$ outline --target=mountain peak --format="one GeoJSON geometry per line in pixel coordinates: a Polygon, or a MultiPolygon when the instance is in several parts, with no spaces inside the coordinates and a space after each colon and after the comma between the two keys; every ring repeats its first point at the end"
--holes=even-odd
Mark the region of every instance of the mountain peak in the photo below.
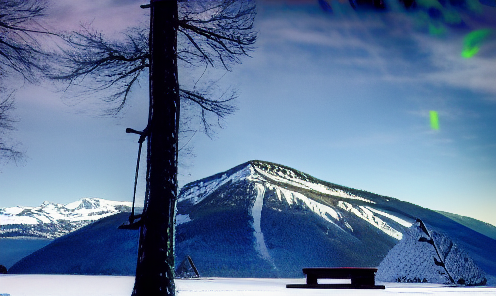
{"type": "MultiPolygon", "coordinates": [[[[251,205],[255,221],[257,221],[262,207],[266,202],[274,202],[283,208],[302,207],[312,212],[330,223],[337,225],[339,229],[345,232],[349,230],[353,232],[353,228],[344,217],[350,213],[383,232],[396,240],[401,239],[402,235],[399,227],[410,227],[412,218],[407,215],[396,216],[388,214],[388,210],[383,210],[381,205],[388,203],[391,199],[374,194],[326,182],[289,167],[265,161],[252,160],[221,173],[185,185],[181,190],[178,200],[178,215],[188,215],[189,208],[198,206],[204,202],[220,206],[237,207],[241,205],[251,205]]],[[[265,256],[265,252],[263,247],[261,253],[265,256]]],[[[191,221],[192,217],[188,216],[188,221],[191,221]]]]}
{"type": "Polygon", "coordinates": [[[310,181],[313,179],[317,180],[317,179],[307,174],[290,167],[266,161],[256,160],[252,160],[247,162],[259,169],[271,174],[275,175],[279,175],[283,177],[298,178],[306,181],[310,181]]]}
{"type": "Polygon", "coordinates": [[[0,237],[8,237],[27,236],[47,238],[55,238],[77,229],[101,218],[125,211],[130,211],[132,203],[112,201],[96,198],[84,198],[77,201],[64,205],[45,201],[38,207],[16,207],[0,209],[0,225],[2,225],[0,232],[0,237]]]}
{"type": "MultiPolygon", "coordinates": [[[[305,190],[334,197],[338,197],[352,199],[360,200],[365,202],[374,204],[376,202],[368,198],[362,197],[365,195],[371,195],[370,193],[339,185],[321,180],[303,172],[286,166],[264,161],[250,161],[256,172],[267,180],[273,182],[286,186],[295,187],[305,190]]],[[[371,194],[378,198],[380,195],[371,194]]]]}
{"type": "Polygon", "coordinates": [[[194,204],[201,202],[205,198],[220,187],[228,183],[235,183],[243,180],[253,175],[254,171],[252,164],[250,162],[246,162],[231,169],[197,181],[186,184],[181,190],[179,195],[178,202],[185,201],[187,200],[194,204]]]}
{"type": "Polygon", "coordinates": [[[65,205],[66,208],[75,210],[86,209],[95,209],[99,207],[100,207],[100,200],[102,199],[92,198],[83,198],[79,200],[65,205]]]}
{"type": "Polygon", "coordinates": [[[342,198],[359,200],[366,203],[375,204],[375,200],[388,201],[393,199],[368,192],[347,187],[324,181],[316,178],[310,175],[290,167],[266,161],[256,160],[251,160],[228,170],[197,181],[186,184],[182,189],[178,201],[190,200],[194,204],[200,202],[211,193],[227,183],[234,183],[246,180],[261,183],[270,183],[287,188],[293,188],[299,190],[311,191],[317,194],[337,198],[342,198]]]}

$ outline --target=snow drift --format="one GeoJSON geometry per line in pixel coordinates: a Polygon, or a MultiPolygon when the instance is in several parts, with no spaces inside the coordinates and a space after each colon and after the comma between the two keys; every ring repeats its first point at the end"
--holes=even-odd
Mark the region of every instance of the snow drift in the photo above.
{"type": "Polygon", "coordinates": [[[380,281],[390,282],[431,283],[469,285],[485,285],[487,281],[485,274],[464,251],[447,236],[435,231],[429,231],[422,221],[418,220],[416,224],[407,232],[402,240],[393,248],[389,252],[378,268],[376,279],[380,281]]]}

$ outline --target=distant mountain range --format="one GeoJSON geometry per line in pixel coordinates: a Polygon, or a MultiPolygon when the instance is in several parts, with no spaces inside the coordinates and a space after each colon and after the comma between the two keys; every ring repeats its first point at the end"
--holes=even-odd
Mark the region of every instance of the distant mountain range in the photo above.
{"type": "Polygon", "coordinates": [[[132,202],[122,202],[112,201],[96,198],[85,198],[65,205],[53,203],[45,201],[40,207],[24,207],[20,206],[7,208],[0,208],[0,238],[39,238],[54,239],[76,230],[97,220],[122,212],[127,212],[131,211],[132,202]]]}
{"type": "MultiPolygon", "coordinates": [[[[379,266],[390,250],[409,233],[417,218],[421,219],[429,229],[450,238],[461,249],[472,258],[474,263],[487,273],[490,279],[496,276],[496,241],[437,212],[392,198],[319,180],[307,174],[285,166],[263,161],[250,161],[224,172],[185,185],[180,192],[177,205],[176,254],[178,264],[189,254],[202,276],[239,277],[302,277],[301,268],[312,266],[379,266]]],[[[59,238],[49,245],[18,262],[8,271],[14,273],[71,273],[94,274],[133,274],[136,262],[137,231],[116,229],[127,220],[126,214],[122,213],[98,221],[68,235],[59,238]]]]}

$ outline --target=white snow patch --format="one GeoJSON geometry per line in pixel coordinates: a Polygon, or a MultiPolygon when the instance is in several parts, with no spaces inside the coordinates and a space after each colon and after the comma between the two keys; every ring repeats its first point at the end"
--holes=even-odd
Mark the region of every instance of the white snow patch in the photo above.
{"type": "Polygon", "coordinates": [[[250,168],[251,173],[247,179],[255,182],[261,186],[264,186],[266,190],[274,190],[279,200],[282,201],[284,200],[288,205],[292,205],[296,203],[302,202],[311,210],[315,213],[323,218],[327,221],[336,225],[340,229],[344,231],[340,226],[335,223],[332,219],[339,221],[341,218],[340,214],[331,207],[318,202],[311,199],[300,193],[275,185],[266,182],[266,180],[259,174],[257,174],[261,171],[257,169],[252,166],[250,168]]]}
{"type": "Polygon", "coordinates": [[[338,206],[343,209],[354,214],[360,218],[366,221],[375,227],[379,229],[388,235],[398,240],[402,240],[403,234],[395,229],[378,217],[374,215],[374,213],[367,207],[363,206],[359,206],[356,209],[352,204],[343,201],[339,201],[338,206]]]}
{"type": "Polygon", "coordinates": [[[92,276],[70,275],[0,275],[0,294],[9,294],[13,296],[85,296],[89,295],[94,296],[118,296],[131,295],[134,282],[134,277],[124,276],[92,276]]]}
{"type": "Polygon", "coordinates": [[[257,173],[267,178],[277,182],[283,183],[305,189],[313,190],[325,194],[327,194],[344,198],[359,200],[370,203],[375,204],[375,202],[369,200],[346,192],[342,190],[338,189],[331,188],[322,184],[314,183],[307,181],[301,179],[297,177],[291,171],[290,175],[278,173],[279,176],[274,175],[264,171],[254,166],[257,173]]]}
{"type": "Polygon", "coordinates": [[[248,164],[246,167],[240,170],[228,177],[225,173],[219,178],[212,180],[208,182],[201,182],[197,185],[190,188],[182,194],[178,201],[179,202],[186,200],[190,200],[193,204],[197,204],[203,200],[218,188],[229,182],[238,182],[250,176],[252,172],[250,168],[252,166],[248,164]]]}
{"type": "Polygon", "coordinates": [[[189,214],[176,214],[176,226],[182,224],[192,221],[192,220],[189,216],[189,214]]]}
{"type": "Polygon", "coordinates": [[[20,216],[0,215],[0,225],[8,225],[23,224],[34,225],[38,224],[38,220],[36,218],[32,217],[20,216]]]}
{"type": "Polygon", "coordinates": [[[253,224],[255,240],[255,249],[260,253],[261,257],[267,260],[272,261],[265,242],[263,234],[261,230],[261,216],[263,205],[263,201],[265,193],[265,186],[259,183],[255,183],[255,187],[257,191],[257,196],[254,203],[251,212],[253,219],[253,224]]]}
{"type": "MultiPolygon", "coordinates": [[[[3,211],[5,214],[10,215],[16,215],[20,214],[23,210],[27,208],[28,207],[24,207],[16,206],[17,207],[4,208],[3,211]]],[[[29,208],[27,209],[31,209],[33,208],[29,208]]]]}
{"type": "Polygon", "coordinates": [[[276,194],[281,202],[283,199],[290,205],[296,203],[298,199],[303,202],[306,206],[318,215],[330,222],[334,223],[329,217],[339,221],[340,217],[338,213],[332,208],[328,206],[313,200],[300,193],[296,192],[277,186],[271,185],[267,185],[268,189],[275,190],[276,194]]]}
{"type": "Polygon", "coordinates": [[[368,209],[373,212],[388,218],[396,222],[401,225],[409,228],[410,227],[414,224],[410,222],[408,222],[400,218],[384,212],[378,210],[371,207],[365,207],[368,209]]]}

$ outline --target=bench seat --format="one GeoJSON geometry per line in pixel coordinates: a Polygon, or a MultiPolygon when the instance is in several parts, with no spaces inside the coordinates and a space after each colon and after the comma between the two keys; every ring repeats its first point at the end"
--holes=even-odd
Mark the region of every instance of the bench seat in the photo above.
{"type": "Polygon", "coordinates": [[[306,284],[289,284],[285,286],[288,288],[303,288],[326,289],[385,289],[385,287],[381,285],[375,285],[375,273],[377,272],[377,268],[366,268],[344,267],[340,267],[338,268],[303,268],[303,273],[306,274],[306,284]],[[351,284],[318,284],[318,279],[351,279],[351,284]]]}

